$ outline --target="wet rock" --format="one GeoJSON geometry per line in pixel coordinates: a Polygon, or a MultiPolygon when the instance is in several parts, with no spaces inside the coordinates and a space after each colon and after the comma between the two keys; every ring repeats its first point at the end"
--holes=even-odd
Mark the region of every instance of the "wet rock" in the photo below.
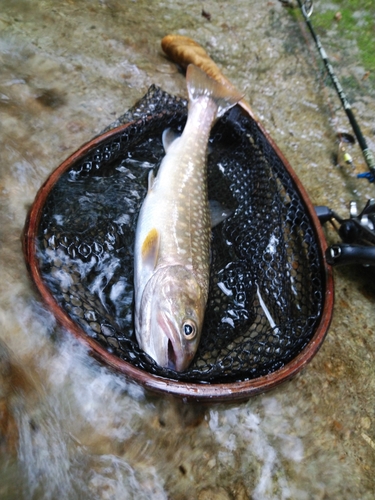
{"type": "Polygon", "coordinates": [[[15,371],[12,366],[10,358],[10,354],[4,343],[0,341],[0,453],[7,452],[14,455],[16,452],[18,440],[18,431],[13,412],[11,398],[12,400],[13,387],[15,376],[15,371]]]}
{"type": "Polygon", "coordinates": [[[200,490],[198,494],[198,500],[231,500],[231,496],[228,494],[224,488],[205,488],[201,490],[200,490]]]}
{"type": "Polygon", "coordinates": [[[231,487],[232,497],[236,500],[247,500],[249,499],[249,495],[245,486],[242,482],[238,481],[231,487]]]}
{"type": "Polygon", "coordinates": [[[63,95],[54,89],[41,89],[38,93],[36,100],[38,102],[43,106],[47,108],[55,109],[60,107],[64,105],[66,101],[63,95]]]}
{"type": "MultiPolygon", "coordinates": [[[[114,394],[114,390],[84,377],[80,359],[68,357],[69,363],[59,376],[55,357],[42,355],[57,380],[67,378],[65,385],[60,381],[56,393],[45,391],[51,381],[39,380],[41,402],[25,401],[24,413],[34,445],[32,459],[28,461],[29,479],[14,470],[0,471],[0,498],[169,498],[175,500],[218,498],[245,500],[257,489],[257,498],[282,497],[287,498],[374,499],[374,386],[374,279],[370,269],[335,269],[337,310],[322,350],[298,378],[273,391],[272,396],[279,404],[274,412],[263,410],[263,395],[245,405],[213,409],[208,417],[198,409],[176,408],[168,401],[114,394]],[[285,456],[286,437],[300,437],[305,454],[301,463],[285,456]],[[54,418],[55,394],[68,410],[62,418],[54,418]],[[32,487],[49,484],[56,489],[48,496],[32,487]],[[56,444],[66,445],[68,453],[56,455],[56,444]],[[81,485],[75,496],[69,489],[71,481],[81,485]],[[47,469],[55,456],[55,467],[43,475],[43,464],[47,469]],[[44,414],[38,415],[37,406],[44,403],[44,414]],[[227,449],[231,442],[237,449],[227,449]]],[[[31,203],[48,175],[73,151],[126,110],[143,95],[152,82],[173,94],[186,95],[186,85],[176,66],[160,54],[160,37],[173,29],[185,28],[190,36],[203,44],[229,77],[244,93],[299,176],[314,204],[328,205],[342,216],[348,215],[347,202],[354,198],[360,202],[374,196],[373,184],[357,180],[351,170],[336,169],[331,160],[336,138],[331,120],[342,127],[348,120],[335,104],[333,118],[328,110],[329,101],[317,83],[317,74],[295,17],[277,2],[233,2],[204,4],[212,16],[211,24],[201,17],[201,7],[193,2],[160,2],[157,9],[149,2],[89,1],[52,3],[48,0],[30,2],[2,2],[0,21],[2,73],[0,91],[2,155],[1,192],[4,198],[1,213],[2,270],[10,283],[2,275],[2,319],[19,296],[31,297],[26,282],[18,236],[26,215],[24,204],[31,203]],[[65,105],[58,106],[57,96],[49,95],[44,90],[57,88],[59,96],[67,96],[65,105]]],[[[27,394],[25,372],[32,370],[31,358],[40,363],[42,322],[25,318],[24,306],[17,308],[6,327],[23,369],[0,349],[0,456],[7,445],[16,452],[18,430],[13,416],[27,394]]],[[[320,15],[331,22],[331,29],[321,31],[323,45],[334,58],[335,69],[344,88],[359,79],[358,93],[351,84],[350,95],[361,106],[356,114],[374,152],[374,70],[360,62],[355,37],[349,30],[338,31],[345,21],[334,22],[334,2],[321,2],[312,22],[320,15]]],[[[373,20],[371,3],[357,11],[351,4],[359,29],[373,20]]],[[[66,252],[60,247],[61,253],[53,265],[61,273],[66,252]]],[[[358,148],[354,157],[358,171],[366,170],[358,148]]],[[[91,250],[97,259],[105,249],[94,243],[91,250]]],[[[335,243],[336,233],[327,228],[328,237],[335,243]]],[[[96,310],[93,301],[83,311],[96,310]]],[[[80,324],[93,332],[82,318],[80,324]]],[[[327,88],[333,104],[337,100],[327,88]]],[[[72,293],[69,285],[61,291],[72,293]]],[[[99,321],[89,316],[87,322],[99,321]]],[[[286,3],[299,7],[296,1],[286,3]]]]}

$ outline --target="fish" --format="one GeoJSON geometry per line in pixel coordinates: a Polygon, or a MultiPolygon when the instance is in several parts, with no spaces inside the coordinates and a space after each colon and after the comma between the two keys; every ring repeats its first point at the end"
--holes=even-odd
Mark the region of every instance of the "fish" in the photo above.
{"type": "Polygon", "coordinates": [[[180,372],[186,370],[192,361],[199,345],[208,295],[209,279],[211,227],[207,185],[207,155],[210,132],[214,122],[243,97],[238,91],[214,80],[194,65],[188,65],[186,77],[189,100],[187,122],[181,135],[177,137],[169,128],[162,135],[165,152],[156,177],[151,169],[149,173],[147,193],[140,210],[137,222],[134,251],[134,322],[136,338],[141,349],[149,355],[159,366],[180,372]]]}

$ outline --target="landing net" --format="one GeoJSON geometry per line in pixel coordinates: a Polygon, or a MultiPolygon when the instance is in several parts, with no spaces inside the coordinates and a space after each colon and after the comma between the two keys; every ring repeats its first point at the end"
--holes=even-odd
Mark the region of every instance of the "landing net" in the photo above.
{"type": "Polygon", "coordinates": [[[130,123],[116,134],[100,142],[82,158],[77,159],[54,185],[43,208],[38,231],[37,252],[42,276],[59,306],[83,331],[113,355],[149,373],[183,381],[217,383],[254,379],[273,372],[285,365],[302,351],[312,338],[320,319],[323,307],[325,282],[321,254],[313,224],[295,182],[256,122],[238,106],[229,111],[212,129],[208,162],[208,178],[209,198],[234,211],[230,217],[213,229],[209,296],[201,342],[196,356],[190,368],[182,373],[160,367],[138,347],[133,327],[133,250],[138,212],[146,194],[149,168],[157,170],[164,155],[161,138],[163,130],[168,127],[182,132],[187,116],[187,102],[152,86],[144,98],[111,127],[130,123]]]}

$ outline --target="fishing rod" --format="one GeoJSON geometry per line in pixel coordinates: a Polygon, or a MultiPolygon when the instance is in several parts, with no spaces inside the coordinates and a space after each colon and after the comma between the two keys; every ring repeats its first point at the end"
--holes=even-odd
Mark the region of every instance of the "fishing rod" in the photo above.
{"type": "MultiPolygon", "coordinates": [[[[316,206],[315,211],[322,225],[330,222],[343,241],[329,246],[326,251],[326,262],[332,266],[354,264],[375,267],[375,198],[369,199],[360,213],[355,201],[350,202],[349,218],[341,217],[327,206],[316,206]]],[[[326,68],[340,99],[363,153],[369,172],[356,176],[366,178],[371,182],[375,182],[375,160],[363,136],[343,90],[335,74],[318,36],[313,29],[310,19],[313,9],[313,0],[297,0],[305,21],[314,40],[326,68]]],[[[294,7],[293,3],[288,0],[279,0],[285,7],[294,7]]]]}
{"type": "MultiPolygon", "coordinates": [[[[358,214],[356,203],[350,202],[350,219],[343,219],[327,207],[316,207],[317,215],[322,223],[329,221],[333,224],[344,243],[331,245],[327,250],[326,254],[327,262],[332,265],[343,265],[352,263],[375,266],[375,199],[370,199],[362,211],[358,214]],[[335,219],[340,224],[338,229],[334,224],[335,219]]],[[[352,111],[351,106],[334,72],[331,64],[318,36],[315,32],[310,19],[313,9],[313,0],[297,1],[303,16],[338,95],[355,134],[367,165],[369,169],[369,173],[358,174],[358,177],[365,177],[371,182],[375,182],[375,161],[352,111]]]]}
{"type": "Polygon", "coordinates": [[[303,3],[301,0],[297,0],[302,14],[312,36],[329,75],[342,104],[353,130],[363,154],[364,158],[370,172],[358,174],[357,177],[362,178],[367,178],[371,182],[375,182],[375,159],[371,151],[368,146],[354,115],[349,102],[338,79],[335,74],[332,66],[318,36],[315,31],[310,20],[310,17],[313,11],[313,0],[305,0],[303,3]]]}

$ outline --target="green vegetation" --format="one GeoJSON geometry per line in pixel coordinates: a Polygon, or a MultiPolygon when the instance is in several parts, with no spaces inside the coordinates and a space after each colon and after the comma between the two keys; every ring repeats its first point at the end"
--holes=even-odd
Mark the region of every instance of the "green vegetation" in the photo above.
{"type": "Polygon", "coordinates": [[[331,9],[320,12],[318,7],[314,10],[312,21],[317,30],[323,37],[324,31],[331,29],[334,24],[337,25],[338,43],[340,39],[355,39],[357,43],[360,53],[361,62],[367,72],[375,73],[375,2],[372,0],[335,0],[331,3],[338,5],[336,10],[331,9]],[[335,16],[339,11],[341,15],[340,19],[335,19],[335,16]]]}
{"type": "MultiPolygon", "coordinates": [[[[314,29],[319,36],[333,66],[337,67],[339,80],[345,79],[345,89],[356,91],[367,89],[371,95],[375,88],[375,0],[331,0],[327,6],[322,0],[315,3],[311,19],[314,29]],[[361,83],[358,79],[358,75],[352,78],[340,76],[340,67],[353,64],[362,66],[365,71],[361,83]],[[359,52],[352,51],[350,41],[355,42],[359,52]]],[[[302,21],[302,15],[298,9],[293,9],[292,15],[302,21]]]]}

